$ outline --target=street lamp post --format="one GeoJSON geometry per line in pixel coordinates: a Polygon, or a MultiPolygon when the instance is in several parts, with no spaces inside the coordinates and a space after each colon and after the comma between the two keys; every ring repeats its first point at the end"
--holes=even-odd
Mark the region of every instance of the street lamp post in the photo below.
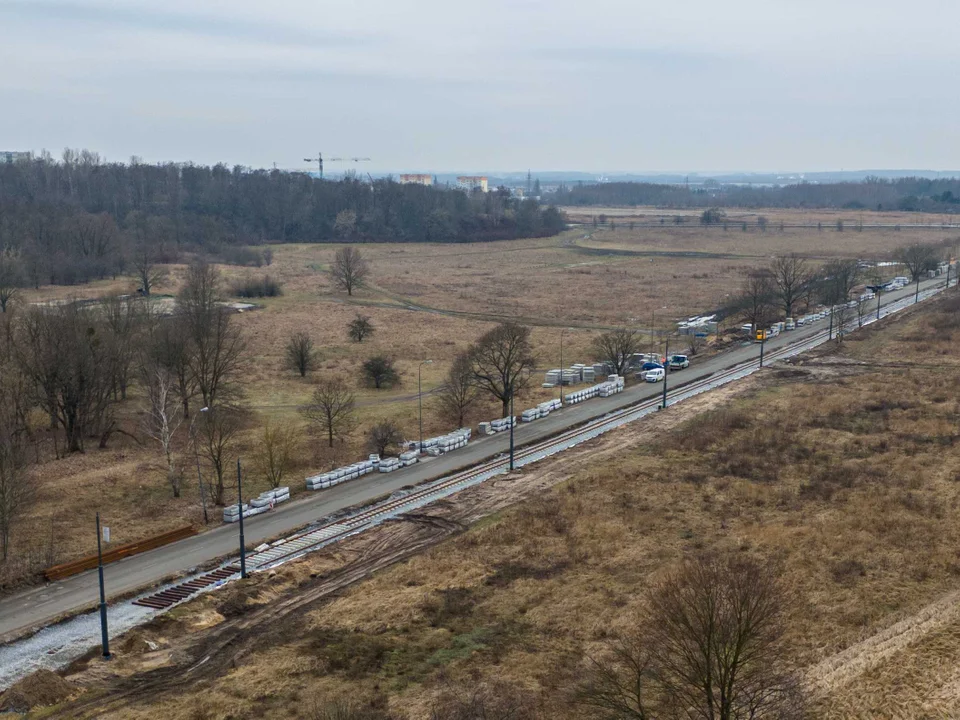
{"type": "MultiPolygon", "coordinates": [[[[205,501],[205,493],[200,469],[198,444],[195,425],[197,414],[195,414],[191,420],[189,432],[191,438],[194,446],[196,467],[197,471],[199,488],[203,512],[204,525],[209,524],[207,509],[205,501]]],[[[204,407],[199,410],[199,413],[207,413],[210,407],[204,407]]]]}
{"type": "Polygon", "coordinates": [[[760,334],[761,343],[759,363],[759,367],[762,368],[763,366],[764,349],[766,334],[766,329],[758,331],[759,336],[760,334]]]}
{"type": "Polygon", "coordinates": [[[877,297],[877,307],[876,318],[879,322],[880,319],[881,307],[881,296],[882,292],[878,286],[876,293],[877,297]]]}
{"type": "Polygon", "coordinates": [[[423,442],[422,411],[422,395],[421,372],[422,366],[426,364],[432,364],[433,360],[424,360],[418,366],[418,404],[419,426],[419,436],[418,455],[422,452],[423,442]]]}
{"type": "Polygon", "coordinates": [[[661,409],[666,409],[667,405],[667,381],[669,370],[669,338],[667,338],[665,342],[665,354],[663,387],[661,409]]]}
{"type": "Polygon", "coordinates": [[[563,338],[566,328],[561,330],[560,337],[560,375],[559,379],[560,391],[560,397],[561,407],[563,403],[563,338]]]}
{"type": "Polygon", "coordinates": [[[509,409],[510,415],[509,419],[510,427],[509,467],[511,473],[514,469],[514,452],[515,448],[514,437],[514,385],[511,381],[510,390],[510,398],[509,409]]]}
{"type": "Polygon", "coordinates": [[[237,465],[238,495],[239,524],[239,539],[240,549],[241,571],[241,578],[245,580],[248,576],[246,570],[246,558],[244,532],[242,501],[242,492],[241,463],[240,458],[237,458],[237,465]]]}
{"type": "Polygon", "coordinates": [[[102,652],[103,659],[109,660],[111,656],[109,649],[109,645],[107,621],[107,608],[105,598],[104,576],[102,559],[101,530],[99,511],[96,514],[96,526],[97,532],[99,593],[100,599],[99,608],[101,628],[102,652]]]}

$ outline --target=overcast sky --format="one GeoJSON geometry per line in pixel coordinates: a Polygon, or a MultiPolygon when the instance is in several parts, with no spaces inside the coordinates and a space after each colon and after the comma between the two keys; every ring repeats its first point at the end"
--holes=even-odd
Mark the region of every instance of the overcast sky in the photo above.
{"type": "Polygon", "coordinates": [[[0,0],[0,150],[88,148],[117,161],[136,154],[148,161],[174,160],[298,168],[314,153],[370,156],[363,170],[550,170],[623,171],[818,170],[880,168],[960,169],[960,2],[943,0],[445,0],[0,0]]]}

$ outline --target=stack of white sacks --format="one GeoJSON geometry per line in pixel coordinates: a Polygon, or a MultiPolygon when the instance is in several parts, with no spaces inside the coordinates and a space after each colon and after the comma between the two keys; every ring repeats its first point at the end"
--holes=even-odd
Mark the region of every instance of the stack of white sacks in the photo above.
{"type": "Polygon", "coordinates": [[[374,471],[382,461],[375,455],[371,455],[369,460],[363,461],[325,473],[307,478],[306,483],[307,489],[312,490],[325,489],[346,481],[351,480],[374,471]]]}
{"type": "Polygon", "coordinates": [[[509,416],[488,422],[483,422],[479,423],[479,429],[482,434],[490,435],[508,430],[509,430],[511,426],[515,426],[518,418],[509,416]]]}
{"type": "MultiPolygon", "coordinates": [[[[470,439],[472,432],[470,428],[461,428],[448,434],[424,440],[422,446],[422,450],[433,457],[465,447],[470,439]]],[[[418,443],[413,443],[413,448],[416,449],[418,443]]]]}
{"type": "Polygon", "coordinates": [[[538,404],[537,407],[526,410],[521,413],[521,422],[530,422],[537,419],[545,417],[551,412],[561,408],[561,403],[559,399],[555,399],[538,404]]]}
{"type": "MultiPolygon", "coordinates": [[[[360,462],[325,473],[309,477],[306,481],[306,487],[310,490],[325,489],[377,470],[385,474],[417,463],[420,455],[419,443],[414,442],[409,444],[410,450],[400,454],[398,458],[381,458],[376,454],[371,454],[368,460],[360,462]]],[[[422,449],[432,457],[464,447],[471,437],[471,429],[462,428],[448,434],[425,440],[422,449]]]]}
{"type": "MultiPolygon", "coordinates": [[[[243,518],[249,517],[269,511],[275,505],[290,499],[289,487],[282,487],[263,492],[256,498],[242,505],[243,518]]],[[[224,522],[232,523],[239,521],[241,511],[235,503],[224,508],[223,513],[224,522]]]]}
{"type": "Polygon", "coordinates": [[[607,381],[602,383],[597,384],[585,389],[571,393],[566,397],[566,401],[570,404],[576,404],[595,397],[607,397],[622,392],[624,388],[624,377],[616,375],[609,375],[607,381]]]}

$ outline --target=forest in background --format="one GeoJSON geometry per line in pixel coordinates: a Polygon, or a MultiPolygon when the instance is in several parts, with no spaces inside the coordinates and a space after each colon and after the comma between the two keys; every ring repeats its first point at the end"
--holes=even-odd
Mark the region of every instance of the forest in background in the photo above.
{"type": "Polygon", "coordinates": [[[673,208],[720,207],[764,208],[811,208],[960,213],[960,178],[936,179],[916,177],[893,179],[870,177],[861,182],[805,183],[780,186],[757,186],[721,185],[708,181],[701,186],[688,187],[684,185],[624,182],[569,186],[561,186],[552,199],[559,205],[578,206],[635,206],[644,205],[673,208]]]}
{"type": "Polygon", "coordinates": [[[130,163],[104,163],[95,152],[66,150],[58,162],[48,154],[26,161],[0,164],[0,253],[16,254],[24,282],[31,284],[73,284],[124,272],[134,257],[148,249],[157,262],[175,258],[184,248],[222,258],[250,245],[293,242],[474,242],[554,235],[565,227],[561,212],[531,199],[519,200],[500,189],[485,193],[400,184],[387,178],[364,183],[353,177],[335,181],[317,179],[305,173],[173,163],[150,165],[133,158],[130,163]]]}

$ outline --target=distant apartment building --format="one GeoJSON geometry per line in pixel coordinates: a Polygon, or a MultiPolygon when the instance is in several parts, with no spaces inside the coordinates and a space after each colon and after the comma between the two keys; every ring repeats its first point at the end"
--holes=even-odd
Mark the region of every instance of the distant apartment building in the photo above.
{"type": "Polygon", "coordinates": [[[31,153],[24,151],[0,151],[0,162],[11,163],[15,163],[21,161],[27,161],[31,159],[31,153]]]}
{"type": "Polygon", "coordinates": [[[477,189],[479,189],[483,192],[488,192],[488,178],[485,176],[459,176],[457,179],[457,184],[458,188],[470,191],[477,189]]]}
{"type": "Polygon", "coordinates": [[[429,174],[400,174],[400,180],[401,184],[417,184],[427,186],[433,186],[433,176],[429,174]]]}

